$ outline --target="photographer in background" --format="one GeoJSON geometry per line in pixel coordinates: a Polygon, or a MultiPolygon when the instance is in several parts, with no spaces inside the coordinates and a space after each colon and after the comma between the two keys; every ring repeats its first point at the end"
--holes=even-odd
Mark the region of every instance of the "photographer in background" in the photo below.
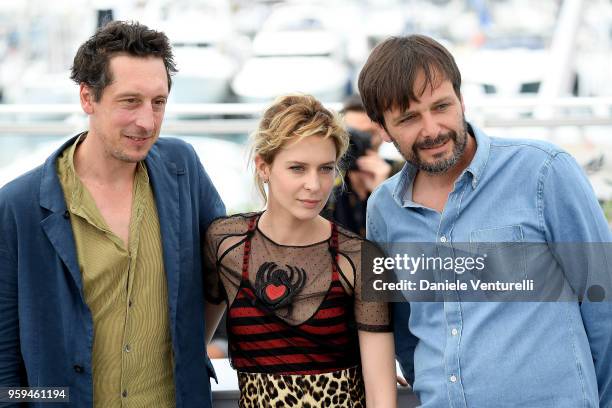
{"type": "Polygon", "coordinates": [[[324,216],[335,221],[361,236],[365,236],[366,214],[366,206],[368,197],[374,189],[389,177],[401,170],[404,161],[393,161],[382,158],[378,152],[382,142],[381,134],[384,130],[372,122],[367,115],[359,95],[353,95],[346,100],[342,112],[345,125],[350,135],[350,144],[341,169],[345,171],[343,184],[339,178],[324,212],[324,216]]]}

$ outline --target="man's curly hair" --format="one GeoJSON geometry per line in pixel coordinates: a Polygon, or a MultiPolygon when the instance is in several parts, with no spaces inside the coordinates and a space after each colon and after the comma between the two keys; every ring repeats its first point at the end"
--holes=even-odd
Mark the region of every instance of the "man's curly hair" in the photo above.
{"type": "Polygon", "coordinates": [[[98,29],[96,33],[80,46],[75,56],[71,70],[71,79],[78,84],[84,83],[93,89],[94,100],[99,101],[102,95],[103,89],[114,81],[110,69],[110,61],[113,56],[120,54],[125,54],[138,57],[157,57],[163,60],[166,69],[169,91],[171,86],[171,75],[177,72],[170,43],[166,35],[162,32],[156,31],[136,22],[128,22],[114,21],[98,29]]]}

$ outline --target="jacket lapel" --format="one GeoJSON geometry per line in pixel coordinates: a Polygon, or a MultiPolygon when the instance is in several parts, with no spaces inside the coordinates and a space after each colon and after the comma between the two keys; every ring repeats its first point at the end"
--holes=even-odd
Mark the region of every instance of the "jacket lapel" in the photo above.
{"type": "Polygon", "coordinates": [[[47,237],[53,246],[59,257],[66,266],[82,296],[82,280],[80,270],[77,259],[76,250],[72,228],[69,220],[65,218],[63,213],[53,213],[41,221],[41,225],[47,237]]]}
{"type": "Polygon", "coordinates": [[[69,140],[48,158],[44,164],[41,178],[40,191],[40,206],[51,212],[47,217],[42,220],[40,224],[47,237],[57,253],[59,257],[66,266],[82,296],[82,282],[80,270],[78,263],[73,233],[67,210],[62,188],[56,170],[56,163],[57,159],[64,149],[74,143],[76,136],[69,140]]]}
{"type": "Polygon", "coordinates": [[[170,314],[173,333],[175,328],[178,292],[180,280],[179,229],[180,222],[178,173],[175,163],[162,161],[155,146],[154,146],[145,160],[155,199],[160,226],[164,265],[168,287],[168,297],[170,314]]]}

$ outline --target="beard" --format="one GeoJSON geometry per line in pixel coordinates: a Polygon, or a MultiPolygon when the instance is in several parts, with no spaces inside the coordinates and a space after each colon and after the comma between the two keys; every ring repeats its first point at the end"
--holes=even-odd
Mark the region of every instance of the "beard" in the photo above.
{"type": "Polygon", "coordinates": [[[459,132],[452,130],[446,133],[439,134],[436,138],[427,138],[420,142],[415,142],[409,151],[402,149],[396,139],[392,137],[392,142],[398,151],[404,158],[408,162],[420,170],[433,174],[442,174],[454,167],[464,154],[467,143],[468,134],[467,129],[467,123],[462,118],[462,126],[459,132]],[[419,149],[429,148],[441,145],[449,141],[453,141],[453,149],[450,157],[443,157],[430,162],[423,161],[419,156],[419,149]]]}

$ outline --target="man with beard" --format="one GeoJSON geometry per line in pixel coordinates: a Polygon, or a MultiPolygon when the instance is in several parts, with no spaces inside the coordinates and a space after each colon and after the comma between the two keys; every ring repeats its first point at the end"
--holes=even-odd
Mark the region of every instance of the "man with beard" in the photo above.
{"type": "Polygon", "coordinates": [[[39,399],[35,407],[68,400],[73,407],[211,407],[210,377],[215,375],[205,350],[202,255],[203,237],[211,220],[225,214],[224,205],[191,146],[177,139],[158,138],[175,67],[167,35],[137,23],[112,22],[100,29],[78,49],[70,77],[79,85],[80,103],[89,120],[88,130],[71,138],[38,167],[7,184],[0,191],[0,387],[68,387],[63,401],[39,399]]]}
{"type": "MultiPolygon", "coordinates": [[[[530,140],[495,139],[465,121],[460,73],[451,54],[439,43],[424,35],[387,39],[373,50],[359,77],[359,89],[369,117],[387,131],[381,134],[386,142],[392,142],[407,161],[402,171],[384,182],[369,198],[367,214],[367,237],[387,248],[399,248],[399,242],[432,243],[432,250],[450,254],[461,243],[483,243],[491,249],[522,242],[541,243],[542,257],[550,257],[551,265],[564,256],[554,244],[562,242],[581,243],[610,243],[611,235],[604,215],[584,174],[570,155],[551,144],[530,140]]],[[[421,301],[416,297],[394,306],[396,350],[403,372],[411,382],[424,407],[612,407],[612,305],[610,301],[596,303],[577,288],[574,302],[486,302],[467,301],[459,291],[446,291],[442,295],[421,301]]],[[[524,266],[511,272],[519,276],[529,270],[524,266]]],[[[577,272],[565,269],[559,260],[564,274],[577,272]]],[[[404,254],[388,253],[390,257],[404,254]]]]}

